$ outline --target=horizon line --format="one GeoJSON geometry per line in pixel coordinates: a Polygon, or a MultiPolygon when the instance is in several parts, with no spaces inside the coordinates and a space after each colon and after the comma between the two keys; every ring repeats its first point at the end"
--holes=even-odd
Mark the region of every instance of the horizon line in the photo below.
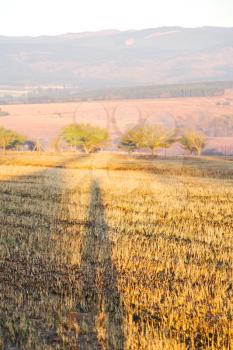
{"type": "Polygon", "coordinates": [[[1,37],[8,38],[32,38],[51,37],[59,37],[71,35],[93,34],[100,33],[109,32],[109,34],[127,32],[137,32],[147,30],[155,30],[169,28],[185,29],[189,30],[196,29],[213,28],[218,29],[233,29],[233,26],[227,26],[211,25],[193,26],[187,27],[189,26],[171,25],[162,25],[164,26],[152,27],[144,27],[140,29],[117,29],[111,28],[92,30],[86,30],[74,32],[70,31],[71,32],[65,32],[54,34],[35,34],[37,35],[29,34],[24,34],[18,35],[16,34],[12,35],[4,34],[0,34],[0,39],[1,37]]]}

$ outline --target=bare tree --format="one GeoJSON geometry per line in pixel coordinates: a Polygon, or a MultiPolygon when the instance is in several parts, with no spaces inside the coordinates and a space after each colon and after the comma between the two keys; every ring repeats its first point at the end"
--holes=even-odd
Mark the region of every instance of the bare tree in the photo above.
{"type": "Polygon", "coordinates": [[[36,152],[42,152],[44,149],[41,142],[39,142],[41,141],[37,139],[35,143],[35,145],[33,151],[36,152]]]}
{"type": "Polygon", "coordinates": [[[185,149],[191,153],[191,154],[195,154],[199,156],[200,156],[202,151],[205,146],[205,137],[201,134],[194,131],[187,130],[184,134],[180,139],[180,142],[184,149],[185,149]]]}

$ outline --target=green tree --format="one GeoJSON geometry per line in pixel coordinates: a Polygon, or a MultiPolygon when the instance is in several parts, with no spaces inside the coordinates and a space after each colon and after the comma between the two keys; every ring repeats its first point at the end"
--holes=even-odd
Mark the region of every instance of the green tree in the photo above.
{"type": "Polygon", "coordinates": [[[201,155],[201,153],[203,149],[205,146],[205,137],[202,135],[194,131],[186,131],[182,137],[180,138],[180,142],[184,149],[185,149],[191,153],[192,154],[201,155]]]}
{"type": "Polygon", "coordinates": [[[145,147],[150,149],[152,155],[154,155],[156,150],[162,148],[169,148],[176,140],[176,133],[177,132],[168,130],[159,125],[145,125],[142,130],[142,139],[141,146],[145,147]]]}
{"type": "Polygon", "coordinates": [[[9,146],[7,147],[10,148],[14,148],[18,150],[20,147],[20,146],[24,145],[25,141],[26,141],[24,136],[20,134],[16,133],[13,133],[13,139],[9,146]]]}
{"type": "Polygon", "coordinates": [[[130,153],[135,151],[136,150],[141,147],[142,142],[143,138],[143,127],[137,126],[127,131],[126,131],[121,138],[119,145],[119,148],[124,149],[128,152],[130,153]]]}
{"type": "Polygon", "coordinates": [[[0,149],[1,147],[4,151],[7,149],[16,148],[20,145],[24,144],[25,140],[25,138],[21,135],[17,133],[7,129],[0,127],[0,149]]]}
{"type": "Polygon", "coordinates": [[[127,131],[122,137],[119,147],[128,150],[129,152],[141,148],[149,148],[154,156],[156,149],[163,148],[168,148],[171,144],[175,142],[176,138],[175,136],[175,132],[169,131],[158,125],[146,125],[142,126],[137,126],[127,131]]]}
{"type": "Polygon", "coordinates": [[[72,124],[67,126],[63,129],[61,133],[61,137],[65,140],[68,145],[75,147],[75,149],[80,149],[86,153],[91,153],[96,151],[107,142],[108,138],[108,132],[104,129],[98,127],[92,126],[89,124],[72,124]]]}

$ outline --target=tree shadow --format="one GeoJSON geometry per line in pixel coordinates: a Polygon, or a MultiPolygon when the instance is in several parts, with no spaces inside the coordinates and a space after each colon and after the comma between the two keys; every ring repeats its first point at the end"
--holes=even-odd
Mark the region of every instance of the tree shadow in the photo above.
{"type": "Polygon", "coordinates": [[[124,350],[123,318],[123,309],[121,304],[121,300],[117,285],[117,272],[112,260],[111,244],[109,240],[108,233],[100,187],[98,181],[93,181],[91,188],[91,195],[87,223],[87,227],[83,244],[80,270],[82,274],[80,301],[77,308],[81,315],[80,335],[78,341],[80,349],[95,349],[124,350]]]}

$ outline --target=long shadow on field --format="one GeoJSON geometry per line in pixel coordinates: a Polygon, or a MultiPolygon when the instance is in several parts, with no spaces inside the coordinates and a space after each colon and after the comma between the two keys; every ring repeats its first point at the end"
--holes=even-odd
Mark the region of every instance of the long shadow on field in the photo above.
{"type": "Polygon", "coordinates": [[[123,314],[120,297],[117,286],[117,273],[112,261],[111,254],[111,248],[106,225],[104,210],[100,188],[98,182],[94,181],[91,187],[91,195],[86,235],[84,239],[83,245],[81,262],[82,280],[80,302],[78,306],[78,310],[82,316],[81,319],[81,333],[79,339],[79,347],[84,350],[89,349],[93,350],[97,349],[120,350],[124,349],[123,318],[123,314]]]}
{"type": "MultiPolygon", "coordinates": [[[[19,175],[11,173],[11,167],[9,167],[7,176],[0,178],[0,283],[1,296],[0,301],[0,349],[41,349],[46,347],[60,349],[64,348],[63,339],[57,329],[58,315],[63,315],[67,308],[66,299],[75,300],[78,279],[74,280],[72,270],[63,258],[62,240],[54,240],[53,236],[54,232],[59,230],[61,237],[66,235],[67,226],[71,225],[68,213],[64,212],[65,222],[59,217],[60,211],[65,209],[70,200],[69,195],[70,190],[63,188],[63,172],[58,169],[54,172],[54,168],[29,168],[30,172],[19,175]]],[[[76,157],[66,159],[57,166],[62,168],[69,167],[69,163],[80,158],[76,157]]],[[[77,345],[77,337],[69,331],[69,343],[77,345]]]]}

